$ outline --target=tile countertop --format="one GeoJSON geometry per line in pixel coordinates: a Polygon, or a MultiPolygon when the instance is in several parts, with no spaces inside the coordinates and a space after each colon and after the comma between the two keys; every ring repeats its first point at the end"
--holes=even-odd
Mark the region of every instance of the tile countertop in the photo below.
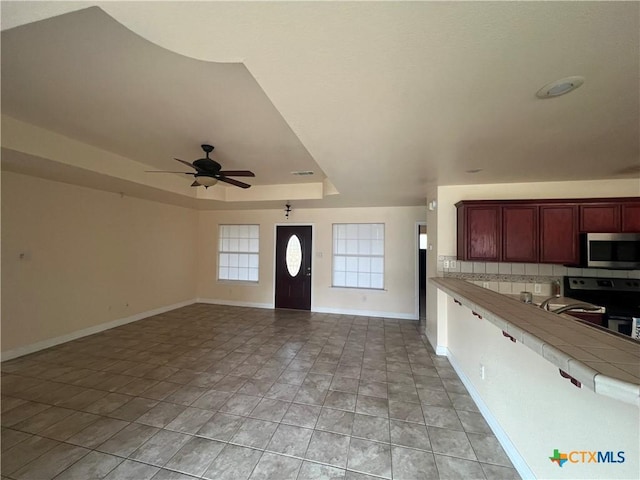
{"type": "Polygon", "coordinates": [[[610,334],[584,324],[569,316],[556,314],[543,310],[532,304],[526,304],[514,298],[480,287],[462,279],[439,277],[429,278],[443,291],[561,369],[593,391],[625,402],[640,406],[640,342],[610,334]]]}

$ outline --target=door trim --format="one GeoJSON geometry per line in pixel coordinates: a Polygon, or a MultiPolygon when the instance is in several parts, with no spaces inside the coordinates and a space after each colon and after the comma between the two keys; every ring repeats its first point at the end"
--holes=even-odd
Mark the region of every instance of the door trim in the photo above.
{"type": "Polygon", "coordinates": [[[316,266],[315,262],[316,250],[316,239],[315,224],[308,222],[282,222],[278,223],[274,223],[273,234],[273,245],[272,256],[273,260],[272,265],[272,293],[271,297],[273,305],[275,309],[276,282],[277,284],[276,275],[276,264],[277,242],[277,230],[279,226],[307,226],[311,227],[312,240],[311,244],[311,270],[312,274],[311,287],[311,299],[310,312],[314,311],[315,304],[314,300],[315,282],[315,270],[316,266]]]}
{"type": "MultiPolygon", "coordinates": [[[[415,317],[419,322],[420,318],[420,308],[419,304],[420,300],[420,277],[419,279],[420,270],[419,266],[420,260],[420,245],[419,243],[420,227],[423,226],[427,227],[427,221],[417,221],[415,225],[414,235],[415,247],[415,259],[414,263],[415,273],[414,279],[415,285],[415,317]]],[[[428,237],[429,239],[428,227],[427,230],[427,253],[425,261],[425,275],[428,270],[428,258],[429,244],[428,237]]]]}

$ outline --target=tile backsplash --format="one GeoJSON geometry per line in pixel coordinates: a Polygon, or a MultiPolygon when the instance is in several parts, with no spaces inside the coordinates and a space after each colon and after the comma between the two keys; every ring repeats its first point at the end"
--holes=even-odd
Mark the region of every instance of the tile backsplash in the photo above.
{"type": "Polygon", "coordinates": [[[460,261],[454,256],[446,256],[440,255],[438,259],[437,271],[444,277],[453,277],[465,279],[483,287],[502,293],[519,293],[523,291],[529,291],[542,296],[551,296],[551,283],[556,280],[562,282],[562,277],[566,275],[592,277],[632,278],[640,279],[640,270],[617,270],[578,268],[567,267],[560,265],[517,263],[473,262],[460,261]]]}

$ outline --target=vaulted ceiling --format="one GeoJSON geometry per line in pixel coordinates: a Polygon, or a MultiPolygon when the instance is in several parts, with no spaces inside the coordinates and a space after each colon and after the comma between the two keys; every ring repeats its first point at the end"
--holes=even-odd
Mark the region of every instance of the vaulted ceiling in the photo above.
{"type": "Polygon", "coordinates": [[[427,190],[434,185],[626,178],[640,178],[640,101],[638,83],[640,67],[640,3],[634,2],[43,2],[2,2],[2,169],[200,208],[267,208],[294,199],[299,206],[424,205],[427,190]],[[203,156],[200,143],[213,143],[215,159],[226,169],[251,169],[257,174],[248,191],[233,187],[191,188],[191,176],[148,173],[144,170],[183,170],[173,157],[191,161],[203,156]],[[584,85],[568,95],[541,100],[534,95],[545,83],[574,74],[585,77],[584,85]],[[314,175],[294,176],[293,171],[313,171],[314,175]]]}

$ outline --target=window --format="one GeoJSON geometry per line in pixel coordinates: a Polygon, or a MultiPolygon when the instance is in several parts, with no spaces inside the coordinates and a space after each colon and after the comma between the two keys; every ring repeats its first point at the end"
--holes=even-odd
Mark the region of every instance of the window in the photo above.
{"type": "Polygon", "coordinates": [[[259,225],[219,225],[219,239],[218,248],[219,252],[218,275],[218,280],[231,280],[257,282],[259,278],[259,225]]]}
{"type": "Polygon", "coordinates": [[[419,236],[419,249],[422,250],[426,250],[427,248],[427,234],[425,233],[420,233],[419,236]]]}
{"type": "Polygon", "coordinates": [[[384,289],[384,224],[333,224],[333,287],[349,287],[375,289],[384,289]]]}

